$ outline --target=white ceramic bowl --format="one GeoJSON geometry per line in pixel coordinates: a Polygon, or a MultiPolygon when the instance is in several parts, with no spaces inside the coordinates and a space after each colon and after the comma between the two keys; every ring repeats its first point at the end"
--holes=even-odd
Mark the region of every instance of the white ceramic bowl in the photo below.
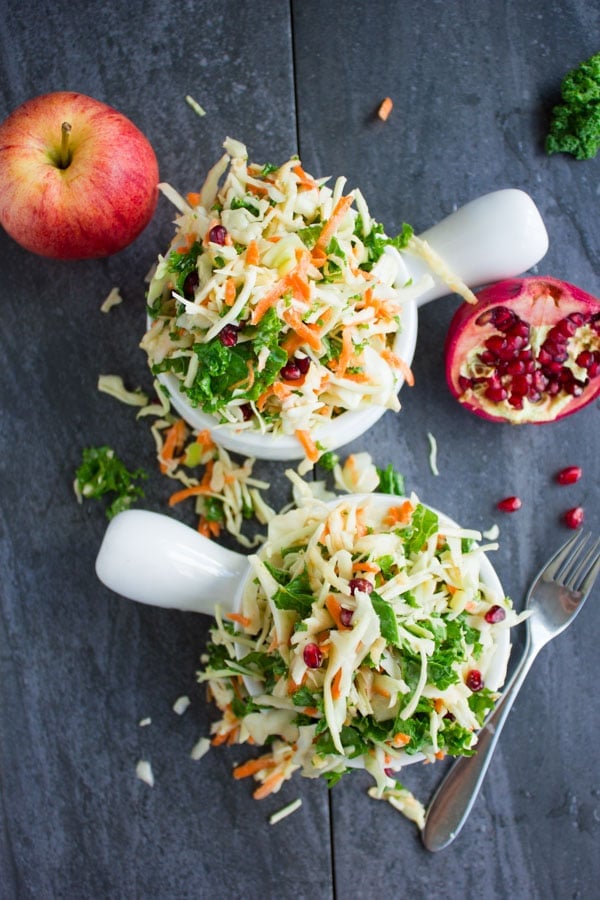
{"type": "MultiPolygon", "coordinates": [[[[507,189],[482,196],[463,207],[421,235],[441,257],[452,272],[471,288],[522,273],[538,262],[548,250],[548,236],[540,214],[532,199],[521,190],[507,189]]],[[[265,434],[249,429],[234,430],[230,425],[221,425],[216,418],[191,405],[179,388],[179,383],[175,376],[164,374],[158,378],[167,389],[173,406],[185,421],[198,430],[208,429],[215,441],[228,450],[245,456],[275,461],[301,459],[305,453],[295,436],[265,434]]],[[[360,409],[346,412],[313,431],[313,438],[330,451],[354,441],[372,427],[385,412],[385,408],[372,404],[360,409]]],[[[410,366],[413,360],[417,338],[417,307],[449,293],[448,286],[437,277],[433,275],[433,287],[420,297],[417,304],[407,303],[402,314],[402,330],[395,339],[394,352],[410,366]]],[[[433,274],[422,259],[388,248],[388,252],[395,260],[398,269],[397,282],[404,285],[410,277],[415,280],[425,273],[433,274]]],[[[404,380],[401,376],[396,383],[399,390],[404,380]]]]}

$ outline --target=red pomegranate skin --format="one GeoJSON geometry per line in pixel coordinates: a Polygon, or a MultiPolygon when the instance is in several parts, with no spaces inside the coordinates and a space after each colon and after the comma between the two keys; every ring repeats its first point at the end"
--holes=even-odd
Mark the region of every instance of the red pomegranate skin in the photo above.
{"type": "Polygon", "coordinates": [[[600,396],[600,300],[576,286],[549,276],[526,276],[498,282],[478,292],[476,304],[463,303],[457,310],[451,322],[445,345],[446,379],[450,390],[466,409],[481,417],[497,422],[544,424],[574,413],[600,396]]]}

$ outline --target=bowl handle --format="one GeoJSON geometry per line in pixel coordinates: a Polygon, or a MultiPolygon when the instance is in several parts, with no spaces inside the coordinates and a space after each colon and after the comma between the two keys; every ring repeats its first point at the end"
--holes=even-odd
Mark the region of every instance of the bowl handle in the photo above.
{"type": "Polygon", "coordinates": [[[215,544],[181,522],[161,514],[143,510],[127,510],[117,515],[108,525],[96,561],[96,574],[105,585],[122,596],[146,604],[213,615],[216,604],[226,611],[233,611],[238,593],[249,570],[246,557],[215,544]]]}
{"type": "MultiPolygon", "coordinates": [[[[503,189],[482,196],[470,202],[419,236],[428,242],[453,273],[471,288],[521,274],[539,262],[548,250],[548,235],[540,213],[531,197],[520,189],[503,189]]],[[[424,259],[407,251],[393,251],[399,261],[399,282],[403,283],[410,278],[416,280],[424,274],[433,274],[424,259]]],[[[434,274],[434,285],[416,300],[418,307],[450,293],[448,286],[434,274]]]]}

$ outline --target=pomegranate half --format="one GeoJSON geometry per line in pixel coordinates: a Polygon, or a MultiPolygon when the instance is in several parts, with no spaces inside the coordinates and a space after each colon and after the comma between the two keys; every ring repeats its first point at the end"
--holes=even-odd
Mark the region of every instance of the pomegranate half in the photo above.
{"type": "Polygon", "coordinates": [[[530,276],[502,281],[479,291],[476,304],[461,304],[452,319],[445,346],[446,378],[451,392],[468,409],[479,416],[495,421],[542,424],[553,421],[575,412],[600,395],[600,301],[574,285],[549,277],[530,276]]]}

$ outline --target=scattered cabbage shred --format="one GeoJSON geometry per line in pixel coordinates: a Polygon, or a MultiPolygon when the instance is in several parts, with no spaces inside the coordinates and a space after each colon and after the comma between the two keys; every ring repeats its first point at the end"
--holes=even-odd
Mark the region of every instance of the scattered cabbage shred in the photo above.
{"type": "Polygon", "coordinates": [[[239,613],[217,616],[198,681],[206,683],[223,717],[212,726],[212,743],[268,745],[268,752],[233,769],[236,779],[251,775],[259,784],[253,794],[258,800],[278,790],[296,771],[307,777],[324,776],[331,785],[352,769],[365,768],[376,782],[369,795],[384,799],[422,827],[424,808],[394,776],[412,755],[419,754],[424,760],[472,754],[478,729],[496,701],[502,675],[493,675],[491,664],[500,631],[519,622],[508,597],[498,596],[480,577],[480,562],[487,547],[479,546],[480,533],[444,524],[413,495],[409,498],[390,497],[386,508],[369,496],[357,503],[350,499],[331,506],[311,496],[308,484],[299,499],[301,505],[271,520],[267,540],[259,553],[248,557],[254,576],[245,591],[239,613]],[[484,616],[493,604],[502,606],[506,615],[502,622],[489,623],[484,616]],[[481,673],[485,686],[471,691],[467,675],[472,669],[481,673]]]}
{"type": "Polygon", "coordinates": [[[432,250],[405,225],[400,236],[390,239],[370,216],[365,199],[357,188],[346,192],[343,176],[330,185],[306,173],[295,156],[280,166],[248,163],[246,146],[229,138],[224,145],[226,152],[210,172],[200,192],[183,197],[167,184],[160,187],[177,209],[176,231],[166,256],[160,256],[148,289],[148,306],[153,322],[141,343],[154,375],[173,377],[189,403],[214,416],[221,427],[310,437],[318,426],[344,412],[374,404],[398,411],[397,389],[402,378],[410,377],[406,363],[395,354],[395,343],[402,327],[402,309],[434,282],[426,275],[417,284],[397,285],[397,264],[384,250],[389,245],[430,257],[432,250]]]}

